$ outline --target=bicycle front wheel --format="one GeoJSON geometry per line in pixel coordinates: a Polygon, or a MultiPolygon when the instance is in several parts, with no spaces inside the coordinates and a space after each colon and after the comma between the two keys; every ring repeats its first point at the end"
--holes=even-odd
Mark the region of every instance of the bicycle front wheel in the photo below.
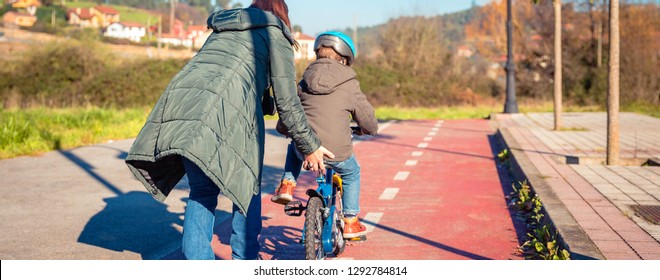
{"type": "Polygon", "coordinates": [[[308,202],[305,217],[305,251],[307,260],[319,260],[324,259],[325,255],[322,241],[323,223],[323,216],[322,212],[323,204],[319,197],[311,197],[308,202]]]}

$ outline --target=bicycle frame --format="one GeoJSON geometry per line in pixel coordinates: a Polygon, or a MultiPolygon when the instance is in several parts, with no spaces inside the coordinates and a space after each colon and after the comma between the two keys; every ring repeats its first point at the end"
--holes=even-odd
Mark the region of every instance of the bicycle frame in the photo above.
{"type": "MultiPolygon", "coordinates": [[[[308,189],[306,192],[309,198],[316,197],[320,198],[323,204],[322,212],[323,226],[321,237],[324,254],[328,255],[334,252],[336,246],[343,246],[344,240],[341,232],[337,233],[336,230],[338,228],[336,223],[343,223],[341,206],[341,191],[342,185],[341,178],[336,174],[332,168],[327,168],[324,175],[321,171],[316,180],[318,185],[317,189],[308,189]]],[[[294,216],[301,216],[303,211],[307,209],[307,206],[302,206],[300,202],[287,204],[285,211],[287,215],[294,216]]],[[[301,243],[305,244],[305,236],[303,233],[301,243]]],[[[305,225],[302,232],[305,232],[305,225]]],[[[341,224],[339,228],[344,228],[341,224]]]]}
{"type": "Polygon", "coordinates": [[[332,168],[327,168],[325,176],[321,173],[316,180],[318,184],[317,190],[309,189],[306,193],[310,198],[314,196],[321,198],[324,205],[323,212],[324,225],[322,234],[323,248],[326,255],[332,253],[337,242],[344,242],[343,239],[339,240],[338,241],[334,232],[337,222],[342,220],[341,217],[337,218],[337,215],[341,215],[341,209],[337,209],[337,202],[340,198],[339,195],[341,184],[341,180],[338,175],[335,179],[335,173],[332,168]],[[334,182],[335,180],[339,180],[336,189],[334,182]]]}

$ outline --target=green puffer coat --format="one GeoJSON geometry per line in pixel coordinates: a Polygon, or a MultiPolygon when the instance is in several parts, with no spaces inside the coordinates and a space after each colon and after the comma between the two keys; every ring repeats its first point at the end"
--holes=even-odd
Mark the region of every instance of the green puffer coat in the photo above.
{"type": "Polygon", "coordinates": [[[293,60],[292,37],[288,28],[281,20],[272,14],[255,8],[220,11],[211,15],[207,23],[214,31],[197,55],[173,78],[156,104],[130,150],[126,159],[129,169],[157,200],[163,201],[185,173],[181,160],[182,156],[197,164],[214,183],[246,214],[252,196],[259,192],[264,153],[264,122],[260,99],[271,85],[279,116],[290,129],[290,134],[302,152],[310,154],[320,147],[320,143],[308,124],[297,94],[293,60]]]}

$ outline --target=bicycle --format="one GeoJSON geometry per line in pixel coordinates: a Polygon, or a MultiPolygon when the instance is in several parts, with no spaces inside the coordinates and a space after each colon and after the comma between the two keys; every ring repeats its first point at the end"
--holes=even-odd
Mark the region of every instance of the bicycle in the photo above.
{"type": "MultiPolygon", "coordinates": [[[[342,198],[343,187],[341,178],[331,167],[327,167],[326,172],[320,171],[316,181],[318,185],[317,189],[308,189],[305,194],[309,197],[307,205],[303,206],[301,201],[292,201],[286,204],[284,211],[289,216],[302,216],[303,211],[305,211],[305,220],[301,242],[305,248],[306,260],[321,260],[330,255],[338,256],[344,251],[347,241],[343,237],[344,222],[342,208],[342,198]]],[[[361,130],[357,127],[351,127],[353,134],[361,135],[361,130]]],[[[362,236],[361,238],[351,239],[351,241],[362,241],[366,240],[366,236],[362,236]]]]}

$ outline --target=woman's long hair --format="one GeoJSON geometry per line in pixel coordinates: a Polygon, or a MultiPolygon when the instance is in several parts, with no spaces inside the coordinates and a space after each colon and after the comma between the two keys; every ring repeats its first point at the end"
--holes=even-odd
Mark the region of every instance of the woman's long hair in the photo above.
{"type": "MultiPolygon", "coordinates": [[[[290,21],[288,14],[289,12],[288,7],[284,0],[254,0],[250,6],[256,8],[272,13],[283,21],[293,34],[293,28],[290,21]]],[[[292,44],[296,50],[299,48],[298,42],[294,40],[294,44],[292,44]]]]}

